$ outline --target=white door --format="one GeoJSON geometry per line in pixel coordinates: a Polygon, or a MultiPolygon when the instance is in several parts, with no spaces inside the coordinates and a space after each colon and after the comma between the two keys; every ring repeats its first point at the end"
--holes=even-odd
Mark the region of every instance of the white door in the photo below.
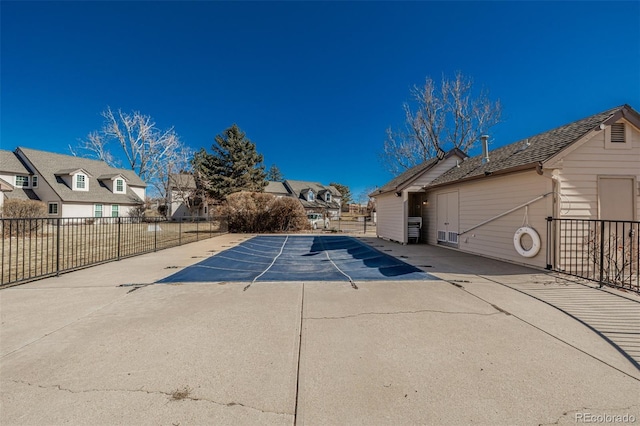
{"type": "Polygon", "coordinates": [[[446,193],[438,194],[437,199],[437,217],[436,221],[437,225],[437,241],[458,244],[458,191],[446,193]]]}

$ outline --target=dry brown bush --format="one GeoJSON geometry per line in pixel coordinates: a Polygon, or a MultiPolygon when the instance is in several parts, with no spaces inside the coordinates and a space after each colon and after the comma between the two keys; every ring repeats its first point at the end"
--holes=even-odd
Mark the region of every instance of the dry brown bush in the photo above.
{"type": "Polygon", "coordinates": [[[4,202],[2,209],[2,218],[42,218],[47,216],[47,207],[43,202],[39,201],[31,200],[9,199],[4,202]]]}
{"type": "MultiPolygon", "coordinates": [[[[2,218],[7,219],[41,219],[47,217],[47,207],[42,201],[31,200],[10,199],[5,201],[2,207],[2,218]]],[[[34,231],[41,227],[43,220],[18,220],[7,222],[3,221],[2,228],[2,234],[4,237],[21,235],[26,232],[34,231]]]]}
{"type": "Polygon", "coordinates": [[[226,204],[222,209],[222,214],[228,217],[230,232],[279,232],[303,230],[309,227],[305,211],[301,204],[295,199],[286,197],[278,198],[271,194],[252,192],[239,192],[227,196],[226,204]]]}

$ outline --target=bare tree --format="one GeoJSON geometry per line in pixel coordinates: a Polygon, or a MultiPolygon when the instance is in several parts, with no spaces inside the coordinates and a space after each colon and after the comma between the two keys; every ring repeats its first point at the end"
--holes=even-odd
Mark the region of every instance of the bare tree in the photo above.
{"type": "Polygon", "coordinates": [[[431,77],[426,77],[424,87],[414,86],[411,90],[411,102],[403,105],[405,116],[405,128],[402,132],[387,128],[387,137],[383,147],[382,160],[388,170],[394,174],[398,174],[416,165],[442,154],[446,151],[456,147],[465,152],[473,147],[481,135],[500,122],[501,114],[501,105],[499,101],[492,102],[484,89],[475,96],[473,90],[473,80],[458,72],[452,80],[443,76],[439,88],[431,77]]]}
{"type": "Polygon", "coordinates": [[[111,166],[129,168],[137,173],[141,179],[151,186],[156,195],[166,198],[167,194],[169,175],[189,166],[190,150],[182,144],[173,127],[166,130],[159,130],[152,118],[137,111],[126,113],[120,110],[114,111],[108,106],[102,113],[104,123],[101,130],[89,133],[86,139],[80,142],[79,149],[88,152],[88,156],[102,160],[111,166]],[[126,165],[121,165],[121,159],[126,161],[126,165]]]}

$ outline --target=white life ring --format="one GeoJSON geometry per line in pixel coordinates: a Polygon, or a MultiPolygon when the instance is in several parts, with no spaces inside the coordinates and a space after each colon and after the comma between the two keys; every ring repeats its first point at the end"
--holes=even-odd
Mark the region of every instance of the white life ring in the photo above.
{"type": "Polygon", "coordinates": [[[539,236],[537,232],[532,228],[528,226],[521,227],[515,232],[513,240],[515,249],[520,255],[524,257],[529,258],[533,257],[538,254],[541,246],[541,241],[539,236]],[[532,245],[530,249],[525,249],[522,245],[521,239],[524,235],[528,235],[532,240],[532,245]]]}

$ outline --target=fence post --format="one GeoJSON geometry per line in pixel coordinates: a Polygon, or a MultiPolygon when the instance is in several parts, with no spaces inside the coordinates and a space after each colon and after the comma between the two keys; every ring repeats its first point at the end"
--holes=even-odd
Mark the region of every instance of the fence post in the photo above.
{"type": "Polygon", "coordinates": [[[117,219],[117,260],[120,260],[121,252],[121,219],[119,216],[117,219]]]}
{"type": "Polygon", "coordinates": [[[546,257],[547,261],[546,270],[553,270],[552,259],[552,246],[555,246],[555,241],[553,241],[553,237],[552,228],[553,218],[550,216],[546,218],[547,224],[547,238],[546,257]]]}
{"type": "Polygon", "coordinates": [[[181,245],[182,235],[182,225],[181,227],[182,223],[182,218],[180,218],[179,223],[179,245],[181,245]]]}
{"type": "Polygon", "coordinates": [[[196,218],[196,241],[200,240],[199,239],[199,218],[200,217],[196,218]]]}
{"type": "Polygon", "coordinates": [[[601,224],[600,229],[600,240],[601,238],[600,245],[600,269],[599,273],[600,273],[599,279],[600,289],[603,285],[604,262],[604,239],[605,223],[602,219],[600,223],[601,224]]]}
{"type": "Polygon", "coordinates": [[[56,276],[60,276],[60,245],[61,241],[60,236],[61,227],[60,226],[60,222],[61,218],[57,218],[56,221],[56,276]]]}
{"type": "Polygon", "coordinates": [[[154,224],[154,252],[158,251],[157,250],[157,235],[159,224],[159,219],[157,218],[155,218],[153,222],[154,224]]]}

